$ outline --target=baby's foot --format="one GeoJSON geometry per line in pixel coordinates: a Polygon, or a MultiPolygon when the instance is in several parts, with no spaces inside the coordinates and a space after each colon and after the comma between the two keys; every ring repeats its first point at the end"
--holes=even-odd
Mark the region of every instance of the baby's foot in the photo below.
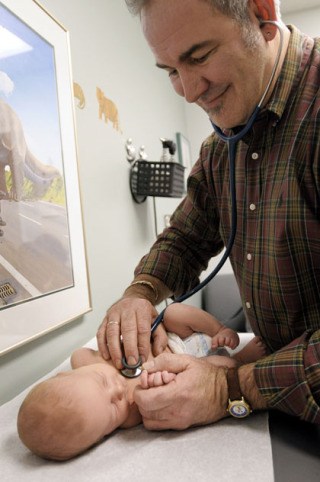
{"type": "Polygon", "coordinates": [[[245,345],[244,348],[234,355],[233,356],[236,360],[243,364],[247,363],[251,363],[256,361],[261,358],[262,358],[268,354],[267,348],[265,344],[259,336],[255,336],[252,340],[245,345]]]}

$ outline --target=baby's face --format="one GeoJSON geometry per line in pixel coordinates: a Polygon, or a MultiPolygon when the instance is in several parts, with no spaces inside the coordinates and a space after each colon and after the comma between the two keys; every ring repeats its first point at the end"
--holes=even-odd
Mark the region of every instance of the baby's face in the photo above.
{"type": "Polygon", "coordinates": [[[87,446],[91,445],[113,431],[124,423],[129,413],[129,403],[127,399],[127,386],[124,377],[120,375],[119,371],[107,364],[101,363],[97,363],[59,374],[58,376],[68,376],[72,385],[71,389],[76,401],[77,406],[84,416],[86,423],[85,437],[87,438],[87,446]]]}

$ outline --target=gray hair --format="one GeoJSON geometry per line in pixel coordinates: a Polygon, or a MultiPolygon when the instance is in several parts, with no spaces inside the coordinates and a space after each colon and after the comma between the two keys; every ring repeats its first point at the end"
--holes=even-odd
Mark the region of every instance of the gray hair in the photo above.
{"type": "MultiPolygon", "coordinates": [[[[212,4],[212,7],[219,11],[225,15],[231,17],[236,21],[240,23],[249,23],[248,10],[248,0],[201,0],[212,4]]],[[[131,13],[134,15],[139,15],[144,6],[152,0],[125,0],[129,11],[131,13]]],[[[274,0],[275,8],[278,21],[281,19],[280,6],[280,0],[274,0]]]]}

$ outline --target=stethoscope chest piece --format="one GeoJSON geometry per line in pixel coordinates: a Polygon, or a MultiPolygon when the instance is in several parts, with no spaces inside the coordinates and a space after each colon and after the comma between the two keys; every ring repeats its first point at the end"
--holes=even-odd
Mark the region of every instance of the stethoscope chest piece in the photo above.
{"type": "Polygon", "coordinates": [[[122,353],[122,363],[123,367],[124,368],[120,369],[120,373],[127,378],[135,378],[141,375],[142,371],[142,361],[140,356],[138,362],[134,365],[130,365],[127,363],[124,351],[123,342],[123,338],[121,334],[120,336],[120,341],[122,353]]]}
{"type": "Polygon", "coordinates": [[[140,356],[138,362],[138,363],[134,365],[130,365],[126,362],[126,358],[123,354],[122,361],[123,367],[120,371],[122,375],[128,378],[134,378],[140,376],[142,372],[142,361],[140,356]]]}
{"type": "Polygon", "coordinates": [[[141,367],[133,368],[129,368],[123,367],[125,368],[121,369],[121,374],[126,377],[129,378],[135,378],[141,375],[142,371],[141,367]]]}

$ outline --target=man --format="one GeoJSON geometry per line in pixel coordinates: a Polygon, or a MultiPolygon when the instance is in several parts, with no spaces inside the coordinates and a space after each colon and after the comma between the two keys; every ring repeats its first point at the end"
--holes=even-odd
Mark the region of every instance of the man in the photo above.
{"type": "MultiPolygon", "coordinates": [[[[239,287],[246,316],[255,334],[261,336],[272,354],[256,363],[242,366],[237,372],[211,367],[204,361],[164,354],[144,366],[150,373],[164,369],[178,374],[175,380],[167,386],[135,391],[135,398],[147,429],[182,429],[189,426],[211,423],[228,415],[245,416],[252,410],[275,408],[314,423],[320,423],[320,230],[320,95],[320,41],[311,39],[294,28],[280,24],[283,35],[282,47],[277,26],[269,21],[280,20],[279,6],[275,0],[131,0],[127,0],[140,15],[142,29],[159,68],[167,71],[175,91],[189,102],[195,102],[205,110],[212,121],[229,135],[239,131],[246,122],[265,93],[262,110],[252,128],[237,145],[236,166],[238,227],[230,258],[239,287]],[[267,87],[280,49],[280,58],[272,84],[267,87]]],[[[207,267],[208,260],[226,246],[231,230],[228,152],[226,143],[213,134],[203,143],[199,159],[189,177],[187,195],[171,218],[171,227],[166,229],[136,269],[134,282],[126,289],[122,299],[109,309],[97,335],[100,352],[106,358],[111,357],[117,366],[121,367],[120,333],[123,338],[128,364],[136,363],[139,355],[145,361],[150,345],[150,325],[156,314],[154,305],[169,296],[178,296],[197,284],[199,273],[207,267]]],[[[167,343],[161,325],[155,333],[155,354],[161,353],[167,343]]]]}

